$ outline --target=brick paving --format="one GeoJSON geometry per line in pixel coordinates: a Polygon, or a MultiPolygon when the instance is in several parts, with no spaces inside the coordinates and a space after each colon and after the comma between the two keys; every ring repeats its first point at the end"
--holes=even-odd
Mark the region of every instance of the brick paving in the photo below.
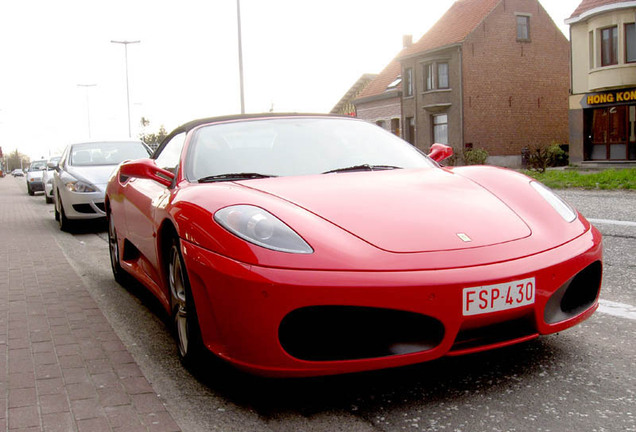
{"type": "Polygon", "coordinates": [[[172,432],[180,429],[104,316],[64,256],[50,229],[50,221],[45,221],[34,209],[30,200],[44,199],[40,196],[28,197],[23,180],[8,176],[0,179],[0,430],[61,432],[140,431],[172,432]]]}

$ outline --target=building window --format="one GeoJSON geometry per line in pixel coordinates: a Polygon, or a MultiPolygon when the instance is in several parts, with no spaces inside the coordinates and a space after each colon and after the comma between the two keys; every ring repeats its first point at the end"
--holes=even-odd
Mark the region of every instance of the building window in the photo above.
{"type": "Polygon", "coordinates": [[[437,86],[441,89],[445,89],[449,88],[449,67],[448,63],[437,63],[437,86]]]}
{"type": "Polygon", "coordinates": [[[409,97],[413,96],[413,77],[412,68],[407,68],[404,72],[404,93],[405,97],[409,97]]]}
{"type": "Polygon", "coordinates": [[[415,122],[413,117],[406,117],[405,120],[405,137],[404,137],[406,141],[413,145],[415,144],[415,122]]]}
{"type": "Polygon", "coordinates": [[[400,119],[398,118],[395,118],[391,119],[391,132],[396,135],[399,136],[400,136],[400,119]]]}
{"type": "Polygon", "coordinates": [[[636,62],[636,23],[625,24],[625,44],[626,62],[636,62]]]}
{"type": "Polygon", "coordinates": [[[433,128],[433,142],[435,143],[448,144],[448,114],[440,114],[432,116],[433,128]]]}
{"type": "Polygon", "coordinates": [[[616,65],[618,62],[618,51],[617,47],[618,43],[618,30],[617,25],[613,27],[607,28],[601,30],[601,65],[603,66],[616,65]]]}
{"type": "Polygon", "coordinates": [[[590,31],[588,35],[588,40],[589,48],[588,52],[589,58],[589,69],[594,69],[595,65],[595,51],[594,46],[595,48],[594,37],[594,31],[590,31]]]}
{"type": "Polygon", "coordinates": [[[424,70],[425,88],[426,90],[430,90],[434,89],[434,74],[433,63],[428,63],[430,64],[425,64],[423,68],[424,70]]]}
{"type": "Polygon", "coordinates": [[[516,15],[517,29],[517,41],[530,41],[530,17],[526,15],[516,15]]]}
{"type": "Polygon", "coordinates": [[[449,89],[449,64],[446,62],[439,62],[437,63],[428,63],[423,65],[424,88],[428,91],[438,89],[449,89]]]}

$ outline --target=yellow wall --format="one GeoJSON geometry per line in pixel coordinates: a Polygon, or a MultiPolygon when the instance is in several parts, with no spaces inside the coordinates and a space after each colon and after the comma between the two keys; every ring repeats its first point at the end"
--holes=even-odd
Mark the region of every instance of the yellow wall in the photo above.
{"type": "Polygon", "coordinates": [[[632,87],[636,85],[636,63],[625,63],[625,45],[624,24],[635,23],[636,8],[606,12],[570,25],[572,53],[572,94],[578,94],[619,87],[632,87]],[[618,25],[618,65],[601,67],[600,48],[600,29],[618,25]],[[590,46],[590,31],[594,36],[594,50],[590,46]]]}

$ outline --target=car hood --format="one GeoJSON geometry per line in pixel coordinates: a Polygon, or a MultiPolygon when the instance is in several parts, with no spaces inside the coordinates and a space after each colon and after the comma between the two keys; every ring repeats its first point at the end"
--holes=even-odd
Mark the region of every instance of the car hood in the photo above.
{"type": "Polygon", "coordinates": [[[531,231],[527,224],[509,207],[496,196],[481,186],[466,178],[442,169],[432,168],[416,170],[400,170],[376,172],[331,174],[319,176],[298,177],[290,181],[281,178],[242,182],[244,186],[275,196],[295,204],[325,219],[380,249],[398,253],[408,253],[452,250],[480,247],[509,242],[530,236],[531,231]]]}
{"type": "Polygon", "coordinates": [[[98,187],[101,191],[105,191],[109,179],[113,172],[117,167],[117,165],[101,165],[97,166],[88,166],[74,167],[68,166],[67,172],[77,179],[86,181],[98,187]]]}
{"type": "Polygon", "coordinates": [[[41,179],[43,175],[44,170],[40,170],[36,171],[31,171],[27,173],[27,177],[30,179],[41,179]]]}

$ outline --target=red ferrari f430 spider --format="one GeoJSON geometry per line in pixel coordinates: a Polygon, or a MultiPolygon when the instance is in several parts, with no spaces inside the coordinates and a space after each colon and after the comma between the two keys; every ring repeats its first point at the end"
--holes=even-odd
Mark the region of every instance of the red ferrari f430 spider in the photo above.
{"type": "Polygon", "coordinates": [[[121,282],[131,275],[152,291],[173,318],[179,355],[187,365],[200,357],[207,350],[239,368],[266,376],[310,376],[345,373],[407,365],[451,355],[461,355],[510,345],[569,328],[590,317],[597,307],[602,275],[602,241],[600,233],[578,212],[542,184],[515,171],[489,166],[442,167],[437,163],[452,154],[452,148],[435,143],[429,155],[375,125],[355,119],[321,115],[264,115],[202,119],[180,126],[166,138],[151,158],[123,162],[110,178],[106,194],[110,258],[115,278],[121,282]]]}

